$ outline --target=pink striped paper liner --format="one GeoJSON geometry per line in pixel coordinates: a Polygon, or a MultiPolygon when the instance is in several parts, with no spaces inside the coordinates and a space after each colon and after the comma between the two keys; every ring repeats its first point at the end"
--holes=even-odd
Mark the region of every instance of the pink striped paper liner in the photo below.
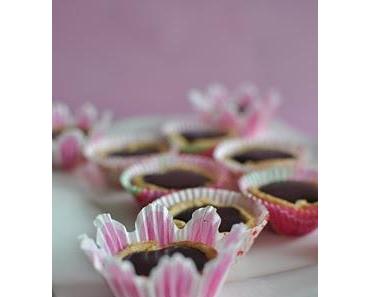
{"type": "Polygon", "coordinates": [[[276,90],[270,90],[264,94],[260,93],[260,90],[253,84],[247,82],[240,85],[236,90],[228,90],[225,86],[218,84],[212,84],[205,90],[192,89],[189,93],[189,100],[204,122],[210,124],[230,129],[236,131],[239,135],[247,137],[253,137],[264,131],[268,125],[280,104],[281,98],[276,90]],[[246,107],[246,111],[241,113],[239,109],[240,104],[246,107]]]}
{"type": "Polygon", "coordinates": [[[123,172],[120,179],[122,185],[125,189],[136,197],[137,201],[140,205],[144,206],[160,197],[169,193],[179,191],[172,189],[155,189],[148,187],[141,187],[132,183],[133,178],[140,175],[159,172],[166,168],[171,168],[178,166],[185,165],[205,170],[208,173],[213,176],[214,182],[206,186],[214,188],[233,189],[235,186],[235,182],[226,168],[209,158],[200,156],[186,155],[180,155],[166,154],[146,160],[132,166],[123,172]]]}
{"type": "Polygon", "coordinates": [[[81,247],[97,271],[105,278],[115,297],[129,297],[133,296],[148,297],[163,297],[167,296],[176,297],[211,297],[216,296],[225,280],[228,272],[236,257],[236,252],[242,243],[245,230],[243,225],[235,225],[229,233],[220,239],[217,232],[220,222],[220,218],[213,207],[204,208],[196,211],[191,221],[189,221],[183,229],[178,229],[167,209],[159,205],[149,205],[142,209],[137,218],[134,231],[128,232],[125,226],[112,219],[109,214],[99,215],[94,222],[97,228],[96,241],[84,235],[80,237],[81,247]],[[157,266],[153,269],[148,277],[137,275],[131,262],[118,259],[114,256],[131,244],[149,241],[152,240],[163,246],[172,243],[186,240],[205,244],[211,246],[217,250],[217,256],[205,264],[203,271],[199,273],[191,259],[185,257],[180,254],[176,254],[171,257],[166,256],[161,258],[157,266]]]}
{"type": "Polygon", "coordinates": [[[53,104],[52,125],[53,131],[58,130],[62,132],[52,141],[52,154],[53,168],[60,169],[71,169],[81,164],[85,159],[82,152],[85,144],[89,140],[99,137],[108,128],[111,123],[111,113],[107,111],[99,112],[95,106],[90,103],[83,104],[78,110],[73,113],[65,103],[57,102],[53,104]]]}
{"type": "MultiPolygon", "coordinates": [[[[163,137],[158,134],[143,134],[139,135],[131,134],[130,135],[118,136],[105,136],[95,141],[91,141],[85,146],[84,153],[85,158],[93,164],[95,164],[100,171],[101,175],[104,180],[106,185],[118,188],[121,188],[120,179],[121,173],[132,165],[149,158],[164,153],[149,154],[145,156],[115,157],[106,156],[105,153],[117,148],[122,148],[128,145],[143,142],[147,142],[164,141],[163,137]]],[[[171,151],[170,146],[167,151],[171,151]]]]}
{"type": "Polygon", "coordinates": [[[85,143],[85,137],[82,132],[78,129],[71,129],[64,132],[59,136],[52,142],[52,160],[53,168],[57,169],[68,170],[72,169],[82,163],[84,160],[83,156],[81,152],[83,147],[85,143]]]}
{"type": "Polygon", "coordinates": [[[263,203],[269,211],[270,216],[269,221],[272,228],[275,232],[283,235],[300,236],[308,233],[316,229],[318,225],[318,204],[311,204],[305,207],[301,208],[294,207],[294,205],[290,206],[281,205],[261,198],[254,195],[247,190],[251,187],[257,187],[274,181],[291,180],[317,181],[317,171],[313,169],[298,166],[296,167],[277,167],[266,170],[257,171],[243,176],[240,180],[239,183],[240,190],[245,194],[263,203]]]}
{"type": "MultiPolygon", "coordinates": [[[[244,234],[243,243],[237,253],[240,256],[247,253],[260,233],[267,223],[268,217],[268,210],[259,202],[254,199],[245,196],[237,192],[227,190],[210,188],[194,188],[192,189],[187,189],[166,195],[153,202],[154,205],[162,205],[169,209],[173,206],[183,202],[194,201],[201,199],[205,199],[221,206],[238,206],[254,217],[255,221],[255,225],[251,227],[244,224],[246,231],[244,234]]],[[[220,233],[220,238],[228,233],[220,233]]]]}

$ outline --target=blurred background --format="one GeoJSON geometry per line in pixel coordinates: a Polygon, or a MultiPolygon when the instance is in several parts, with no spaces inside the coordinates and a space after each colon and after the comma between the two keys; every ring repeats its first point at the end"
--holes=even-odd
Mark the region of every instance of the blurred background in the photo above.
{"type": "Polygon", "coordinates": [[[263,90],[273,86],[281,92],[284,101],[277,115],[292,126],[312,137],[317,137],[317,0],[235,0],[229,1],[197,0],[178,1],[174,0],[148,1],[108,0],[53,0],[53,99],[63,101],[75,107],[86,101],[94,102],[98,107],[112,109],[116,118],[150,114],[168,114],[192,111],[186,97],[189,89],[195,87],[204,88],[209,84],[215,82],[223,83],[232,88],[245,81],[255,82],[263,90]]]}

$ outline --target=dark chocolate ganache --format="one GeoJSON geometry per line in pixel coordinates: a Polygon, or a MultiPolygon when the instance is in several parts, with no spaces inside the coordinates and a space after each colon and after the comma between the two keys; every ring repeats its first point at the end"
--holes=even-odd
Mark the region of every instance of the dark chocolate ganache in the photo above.
{"type": "Polygon", "coordinates": [[[227,133],[223,131],[213,130],[198,130],[196,131],[186,131],[181,133],[181,135],[189,142],[193,142],[202,139],[210,139],[223,137],[227,135],[227,133]]]}
{"type": "Polygon", "coordinates": [[[183,169],[172,169],[162,173],[157,173],[145,175],[143,176],[143,180],[148,183],[164,188],[169,189],[181,189],[198,187],[206,185],[207,183],[211,181],[209,178],[202,174],[194,171],[183,169]]]}
{"type": "Polygon", "coordinates": [[[249,105],[250,105],[249,103],[241,102],[237,104],[237,111],[239,114],[243,114],[247,112],[249,109],[249,105]]]}
{"type": "Polygon", "coordinates": [[[53,130],[52,133],[52,140],[54,140],[60,135],[62,135],[60,134],[64,131],[62,130],[53,130]]]}
{"type": "MultiPolygon", "coordinates": [[[[230,232],[233,225],[240,223],[246,223],[247,219],[237,208],[229,206],[222,207],[211,205],[216,208],[217,212],[221,219],[221,223],[219,227],[219,232],[230,232]]],[[[192,217],[193,212],[199,208],[209,206],[207,205],[203,205],[199,207],[192,207],[184,210],[174,216],[174,219],[180,220],[184,222],[189,222],[192,217]]]]}
{"type": "Polygon", "coordinates": [[[177,253],[181,253],[184,257],[192,259],[198,271],[202,272],[204,267],[206,263],[210,260],[204,252],[194,247],[184,246],[171,246],[153,251],[145,251],[132,253],[122,259],[130,261],[133,265],[137,274],[139,275],[148,276],[153,268],[157,266],[159,261],[161,257],[166,255],[171,256],[177,253]]]}
{"type": "Polygon", "coordinates": [[[318,187],[316,183],[303,181],[298,181],[288,180],[286,181],[275,182],[260,186],[259,190],[270,195],[283,199],[290,202],[294,203],[298,200],[306,200],[311,203],[318,202],[318,187]]]}
{"type": "Polygon", "coordinates": [[[107,155],[110,157],[126,157],[137,156],[141,156],[158,153],[162,151],[161,150],[158,146],[142,146],[144,147],[139,147],[135,149],[131,149],[125,148],[111,152],[107,155]]]}
{"type": "Polygon", "coordinates": [[[294,158],[294,155],[288,152],[280,151],[281,150],[267,149],[252,149],[244,152],[238,153],[232,156],[232,159],[240,163],[254,162],[270,160],[279,159],[289,159],[294,158]]]}

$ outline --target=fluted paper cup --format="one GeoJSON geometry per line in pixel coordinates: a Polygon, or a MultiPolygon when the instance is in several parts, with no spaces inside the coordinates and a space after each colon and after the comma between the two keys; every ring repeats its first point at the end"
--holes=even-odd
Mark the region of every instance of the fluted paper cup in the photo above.
{"type": "MultiPolygon", "coordinates": [[[[266,225],[268,217],[268,211],[262,204],[254,199],[245,196],[240,193],[226,190],[209,188],[196,188],[192,189],[188,189],[166,195],[153,202],[153,204],[157,204],[162,205],[169,209],[171,214],[173,207],[183,204],[186,204],[190,206],[200,205],[199,208],[203,208],[208,205],[219,206],[233,206],[239,208],[250,218],[251,224],[244,224],[246,231],[244,234],[243,243],[238,251],[238,255],[243,255],[248,252],[255,240],[266,225]]],[[[225,235],[229,232],[223,232],[225,235]]]]}
{"type": "Polygon", "coordinates": [[[115,297],[129,297],[133,296],[148,297],[211,297],[216,296],[225,280],[228,272],[236,257],[236,252],[241,244],[246,229],[240,225],[235,225],[227,236],[220,238],[217,230],[220,223],[220,218],[213,207],[209,207],[196,211],[191,221],[189,221],[183,229],[178,229],[167,209],[159,205],[150,205],[142,209],[137,218],[134,232],[128,232],[125,226],[114,220],[107,214],[99,215],[94,222],[97,228],[96,242],[85,235],[81,237],[81,247],[99,273],[105,278],[115,297]],[[199,243],[213,248],[217,253],[216,257],[207,262],[200,273],[192,260],[176,253],[172,257],[164,256],[159,260],[158,265],[151,270],[148,276],[138,275],[131,261],[118,259],[117,255],[127,248],[139,243],[145,243],[149,241],[157,243],[161,248],[177,242],[199,243]]]}
{"type": "Polygon", "coordinates": [[[218,84],[213,84],[209,86],[207,90],[200,90],[194,89],[189,92],[189,100],[202,119],[206,122],[221,127],[226,127],[237,132],[238,135],[249,137],[253,137],[264,131],[268,125],[280,104],[280,96],[276,90],[270,90],[263,95],[257,86],[249,82],[245,82],[234,90],[228,90],[225,86],[218,84]]]}
{"type": "Polygon", "coordinates": [[[208,129],[214,130],[218,130],[217,126],[213,126],[197,121],[184,121],[180,122],[176,122],[169,122],[164,125],[162,129],[164,134],[166,135],[170,142],[177,151],[181,153],[204,155],[202,156],[212,157],[214,149],[218,143],[233,136],[231,132],[223,137],[219,137],[214,139],[204,139],[198,140],[193,143],[189,143],[183,140],[180,134],[184,132],[195,131],[200,131],[208,129]]]}
{"type": "Polygon", "coordinates": [[[148,143],[163,142],[164,146],[168,146],[165,151],[168,152],[172,150],[170,148],[166,143],[164,138],[160,135],[145,135],[147,134],[139,135],[129,134],[131,135],[119,136],[106,136],[87,144],[84,150],[84,155],[91,163],[96,165],[100,170],[100,172],[106,184],[115,187],[121,187],[119,177],[123,171],[132,165],[151,157],[162,153],[157,153],[138,156],[131,156],[123,157],[119,156],[115,157],[106,155],[109,152],[127,147],[131,145],[143,143],[148,143]]]}
{"type": "Polygon", "coordinates": [[[251,140],[236,138],[238,139],[233,139],[222,142],[217,146],[214,152],[214,159],[221,163],[231,171],[233,172],[236,177],[240,177],[242,174],[266,168],[280,166],[295,166],[296,164],[305,162],[307,158],[307,152],[304,147],[293,143],[280,142],[276,140],[262,138],[251,140]],[[275,149],[290,153],[295,157],[290,159],[279,159],[254,162],[250,162],[246,164],[242,164],[230,158],[237,153],[252,148],[275,149]]]}
{"type": "Polygon", "coordinates": [[[289,180],[295,180],[313,182],[317,182],[317,171],[313,169],[299,166],[294,167],[277,167],[258,171],[247,174],[242,177],[239,182],[239,185],[241,192],[263,203],[269,211],[270,214],[269,221],[273,230],[280,234],[297,236],[306,234],[316,229],[318,224],[318,203],[310,203],[302,201],[298,201],[296,204],[282,200],[270,200],[254,194],[251,190],[251,188],[259,187],[268,183],[289,180]]]}
{"type": "Polygon", "coordinates": [[[52,158],[53,168],[58,169],[68,170],[73,168],[79,164],[84,160],[83,156],[81,153],[83,147],[85,143],[85,137],[81,130],[77,129],[71,129],[64,132],[54,140],[52,142],[52,158]]]}
{"type": "Polygon", "coordinates": [[[71,110],[66,104],[59,102],[53,103],[52,140],[52,154],[53,168],[60,169],[71,169],[76,167],[81,164],[84,159],[82,151],[86,142],[91,139],[98,137],[108,128],[111,123],[111,113],[107,111],[99,112],[94,105],[87,103],[81,106],[77,111],[73,112],[71,110]]]}
{"type": "Polygon", "coordinates": [[[133,181],[135,177],[146,174],[161,173],[163,170],[180,167],[188,167],[198,169],[211,177],[212,181],[206,187],[229,189],[233,189],[235,185],[235,182],[229,172],[222,166],[211,159],[206,157],[189,155],[178,155],[168,154],[149,159],[132,166],[123,172],[120,179],[122,185],[125,189],[136,197],[138,203],[144,206],[149,203],[162,196],[172,192],[179,191],[175,189],[153,188],[145,185],[141,186],[136,185],[133,181]]]}

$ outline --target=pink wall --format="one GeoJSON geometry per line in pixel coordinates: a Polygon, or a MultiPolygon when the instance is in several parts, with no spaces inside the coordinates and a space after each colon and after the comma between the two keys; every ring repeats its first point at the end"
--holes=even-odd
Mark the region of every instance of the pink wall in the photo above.
{"type": "Polygon", "coordinates": [[[129,116],[140,114],[181,112],[192,110],[185,98],[190,87],[202,87],[212,82],[222,82],[234,86],[247,79],[255,82],[262,87],[276,86],[284,96],[284,102],[279,115],[297,128],[313,136],[317,136],[317,0],[232,0],[228,1],[200,0],[178,1],[174,0],[150,1],[106,0],[53,0],[53,98],[77,105],[86,100],[94,102],[100,107],[112,108],[117,116],[129,116]]]}

